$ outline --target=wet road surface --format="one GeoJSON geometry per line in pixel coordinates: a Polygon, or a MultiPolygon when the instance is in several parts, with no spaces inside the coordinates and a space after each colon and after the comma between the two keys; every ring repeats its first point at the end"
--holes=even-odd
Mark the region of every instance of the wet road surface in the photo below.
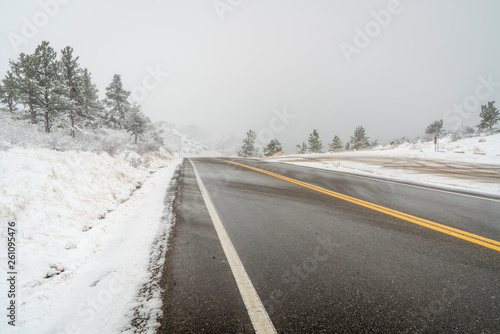
{"type": "MultiPolygon", "coordinates": [[[[500,247],[494,243],[500,240],[500,200],[425,188],[290,165],[247,159],[227,159],[245,166],[213,158],[191,159],[249,277],[278,333],[329,333],[350,332],[391,333],[421,332],[500,333],[500,247]],[[419,223],[420,219],[445,227],[433,228],[419,223]]],[[[174,204],[176,223],[172,230],[166,259],[164,283],[165,290],[164,313],[160,333],[253,333],[253,326],[202,196],[190,161],[185,159],[179,181],[177,198],[174,204]]]]}

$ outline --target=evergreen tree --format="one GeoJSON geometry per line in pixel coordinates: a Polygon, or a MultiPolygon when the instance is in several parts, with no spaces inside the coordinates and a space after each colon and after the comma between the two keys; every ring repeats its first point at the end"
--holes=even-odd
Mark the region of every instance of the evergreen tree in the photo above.
{"type": "Polygon", "coordinates": [[[363,126],[359,126],[355,129],[354,134],[355,135],[351,137],[350,142],[349,148],[353,150],[357,150],[365,148],[369,146],[369,137],[366,136],[364,127],[363,126]]]}
{"type": "Polygon", "coordinates": [[[63,88],[62,81],[59,74],[59,64],[56,51],[50,46],[48,42],[44,41],[36,48],[34,55],[34,63],[35,67],[34,76],[36,88],[38,92],[36,103],[42,114],[42,121],[45,125],[46,134],[50,132],[52,127],[64,110],[67,110],[68,102],[63,95],[63,88]]]}
{"type": "Polygon", "coordinates": [[[124,123],[124,127],[127,131],[131,133],[134,138],[134,142],[136,145],[138,140],[146,133],[147,126],[150,121],[142,112],[139,105],[134,103],[130,108],[130,112],[127,114],[127,118],[124,123]]]}
{"type": "Polygon", "coordinates": [[[442,127],[443,129],[443,120],[437,120],[435,121],[426,127],[425,132],[426,134],[437,135],[441,134],[443,132],[442,127]]]}
{"type": "Polygon", "coordinates": [[[331,152],[339,151],[343,150],[344,146],[342,140],[336,135],[335,135],[332,141],[332,143],[328,144],[330,153],[331,152]]]}
{"type": "Polygon", "coordinates": [[[82,73],[81,82],[81,111],[87,121],[86,125],[98,128],[103,126],[103,122],[105,121],[104,108],[100,100],[99,99],[98,90],[95,84],[92,82],[91,73],[85,68],[82,73]]]}
{"type": "Polygon", "coordinates": [[[493,102],[488,102],[488,104],[486,105],[482,105],[480,114],[481,120],[480,125],[479,123],[478,128],[483,129],[487,129],[491,130],[496,123],[500,120],[500,113],[498,109],[494,106],[495,101],[491,101],[493,102]]]}
{"type": "Polygon", "coordinates": [[[119,128],[123,128],[123,123],[126,118],[130,105],[128,99],[130,92],[123,89],[123,85],[121,80],[121,76],[116,73],[113,77],[112,81],[108,87],[106,87],[106,97],[104,101],[105,104],[108,108],[108,113],[106,117],[106,121],[107,125],[112,127],[119,128]]]}
{"type": "Polygon", "coordinates": [[[280,142],[276,139],[272,139],[264,149],[263,152],[265,156],[271,156],[277,153],[283,152],[282,151],[282,146],[280,142]]]}
{"type": "Polygon", "coordinates": [[[5,94],[5,90],[3,86],[2,85],[1,83],[0,86],[0,102],[1,102],[5,104],[7,103],[3,101],[3,98],[5,94]]]}
{"type": "Polygon", "coordinates": [[[308,148],[306,144],[305,143],[304,141],[302,144],[303,145],[296,145],[296,146],[298,150],[298,154],[303,154],[307,153],[308,148]]]}
{"type": "Polygon", "coordinates": [[[8,71],[6,76],[2,79],[2,83],[0,86],[0,102],[4,103],[12,114],[16,109],[17,92],[15,79],[12,72],[8,71]]]}
{"type": "Polygon", "coordinates": [[[308,144],[309,144],[308,147],[309,151],[313,153],[318,153],[322,151],[323,146],[320,140],[319,135],[319,134],[315,128],[312,133],[309,135],[308,144]]]}
{"type": "Polygon", "coordinates": [[[43,122],[45,126],[45,132],[49,133],[52,127],[55,123],[62,112],[67,108],[67,104],[63,94],[63,87],[59,71],[60,67],[55,50],[51,47],[48,42],[43,41],[36,49],[32,55],[21,54],[17,62],[11,62],[11,68],[14,78],[18,100],[28,107],[28,112],[33,123],[43,122]]]}
{"type": "Polygon", "coordinates": [[[62,56],[60,62],[61,66],[62,78],[64,85],[64,92],[67,99],[67,106],[68,108],[66,112],[70,128],[70,133],[73,138],[75,137],[75,130],[85,117],[82,111],[82,77],[81,69],[78,63],[79,57],[73,57],[73,48],[68,46],[61,51],[62,56]]]}
{"type": "Polygon", "coordinates": [[[253,130],[249,130],[247,133],[247,137],[243,140],[243,144],[241,148],[238,153],[238,156],[243,157],[252,157],[256,155],[257,154],[257,150],[255,146],[256,134],[253,130]]]}
{"type": "Polygon", "coordinates": [[[28,116],[32,124],[37,124],[39,120],[39,111],[36,107],[36,102],[38,98],[38,92],[34,78],[35,67],[34,62],[34,56],[21,53],[17,61],[10,61],[11,72],[13,75],[17,101],[27,107],[26,111],[29,115],[28,116]]]}

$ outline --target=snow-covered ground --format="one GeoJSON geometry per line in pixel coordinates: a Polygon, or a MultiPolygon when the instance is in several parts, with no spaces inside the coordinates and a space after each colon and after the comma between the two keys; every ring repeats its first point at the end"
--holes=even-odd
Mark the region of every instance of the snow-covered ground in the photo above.
{"type": "Polygon", "coordinates": [[[135,145],[130,134],[125,130],[102,128],[96,129],[84,128],[76,132],[76,139],[69,136],[68,130],[54,127],[49,134],[45,133],[41,124],[35,125],[26,120],[20,119],[24,114],[20,112],[12,114],[0,110],[0,150],[17,147],[31,148],[36,147],[64,151],[73,150],[94,152],[98,153],[104,151],[111,154],[127,150],[139,152],[154,151],[158,152],[165,156],[176,157],[201,156],[218,156],[221,152],[212,150],[206,145],[177,129],[175,125],[164,121],[151,123],[162,143],[158,143],[150,132],[135,145]]]}
{"type": "Polygon", "coordinates": [[[185,134],[196,140],[206,146],[211,148],[214,153],[210,156],[236,156],[242,144],[243,136],[238,136],[230,132],[214,131],[203,129],[196,125],[192,124],[190,125],[181,127],[180,130],[185,134]]]}
{"type": "MultiPolygon", "coordinates": [[[[62,133],[48,135],[34,131],[33,125],[16,122],[8,116],[0,126],[0,230],[0,267],[7,274],[8,222],[16,222],[16,269],[18,273],[16,291],[16,327],[9,326],[6,321],[0,322],[0,333],[91,333],[134,333],[139,326],[141,333],[154,333],[161,313],[161,290],[155,283],[159,279],[172,220],[170,211],[175,184],[171,183],[180,160],[168,160],[159,154],[137,154],[125,145],[117,146],[116,150],[100,142],[107,139],[111,144],[127,140],[126,134],[116,132],[94,138],[90,135],[75,142],[62,133]]],[[[368,151],[279,156],[270,160],[370,175],[378,175],[391,179],[444,185],[500,194],[500,134],[490,136],[469,138],[454,142],[444,138],[437,153],[432,142],[379,147],[368,151]],[[454,175],[450,170],[466,176],[454,175]]],[[[167,123],[159,123],[156,128],[170,151],[180,148],[179,155],[210,155],[217,154],[167,123]]],[[[6,309],[8,300],[5,294],[9,287],[6,276],[0,280],[0,289],[4,295],[0,300],[6,309]]]]}
{"type": "Polygon", "coordinates": [[[167,190],[180,160],[169,161],[156,155],[140,156],[132,151],[111,156],[105,152],[99,153],[70,151],[62,152],[41,148],[14,148],[0,151],[0,219],[2,226],[0,233],[0,265],[4,273],[8,272],[7,267],[7,222],[16,222],[16,240],[17,302],[16,327],[8,326],[6,319],[8,282],[4,276],[0,281],[0,288],[4,322],[0,321],[0,333],[105,333],[134,332],[128,325],[138,314],[149,320],[139,322],[145,333],[153,333],[161,304],[159,287],[148,287],[147,296],[138,292],[151,280],[152,267],[161,266],[168,232],[170,216],[164,202],[167,190]],[[158,263],[150,263],[151,258],[158,259],[158,263]],[[145,298],[149,303],[142,303],[145,298]]]}
{"type": "Polygon", "coordinates": [[[371,150],[318,154],[286,155],[270,159],[268,161],[278,161],[313,167],[349,172],[364,175],[375,175],[395,180],[403,180],[423,184],[432,184],[463,189],[491,194],[500,195],[500,134],[490,136],[476,137],[452,141],[448,138],[441,139],[438,152],[434,151],[434,142],[405,143],[395,147],[388,145],[381,145],[371,150]]]}
{"type": "Polygon", "coordinates": [[[219,156],[220,152],[215,151],[188,135],[181,131],[173,124],[162,121],[154,123],[156,129],[162,138],[164,143],[165,148],[169,151],[176,157],[208,156],[219,156]]]}

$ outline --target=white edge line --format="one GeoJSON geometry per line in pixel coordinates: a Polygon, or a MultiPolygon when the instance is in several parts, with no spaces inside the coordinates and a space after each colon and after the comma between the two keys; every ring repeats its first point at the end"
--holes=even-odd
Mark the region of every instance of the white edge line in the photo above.
{"type": "Polygon", "coordinates": [[[444,185],[431,183],[420,183],[416,181],[412,181],[395,178],[391,178],[382,176],[370,175],[364,175],[346,171],[333,170],[325,167],[313,166],[306,166],[290,162],[278,161],[265,161],[272,163],[281,163],[301,167],[325,171],[337,174],[343,174],[357,178],[360,178],[396,184],[409,187],[418,188],[462,196],[497,202],[500,202],[500,199],[489,197],[490,196],[494,196],[494,193],[477,191],[478,195],[472,194],[468,194],[465,192],[474,192],[474,189],[470,189],[458,187],[456,189],[452,186],[447,186],[454,189],[438,189],[444,185]]]}
{"type": "Polygon", "coordinates": [[[257,334],[264,333],[277,333],[275,328],[244,267],[222,223],[203,183],[193,162],[189,159],[191,164],[203,198],[213,223],[236,282],[254,329],[257,334]]]}

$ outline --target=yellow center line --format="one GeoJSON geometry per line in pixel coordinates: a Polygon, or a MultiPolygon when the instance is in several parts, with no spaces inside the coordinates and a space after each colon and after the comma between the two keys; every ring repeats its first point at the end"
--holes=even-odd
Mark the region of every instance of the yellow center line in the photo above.
{"type": "Polygon", "coordinates": [[[251,166],[227,160],[224,161],[227,162],[262,173],[302,186],[346,201],[398,218],[410,222],[468,241],[500,252],[500,242],[492,239],[487,238],[468,232],[445,225],[411,215],[382,206],[349,196],[345,195],[320,187],[294,179],[258,168],[251,166]]]}

